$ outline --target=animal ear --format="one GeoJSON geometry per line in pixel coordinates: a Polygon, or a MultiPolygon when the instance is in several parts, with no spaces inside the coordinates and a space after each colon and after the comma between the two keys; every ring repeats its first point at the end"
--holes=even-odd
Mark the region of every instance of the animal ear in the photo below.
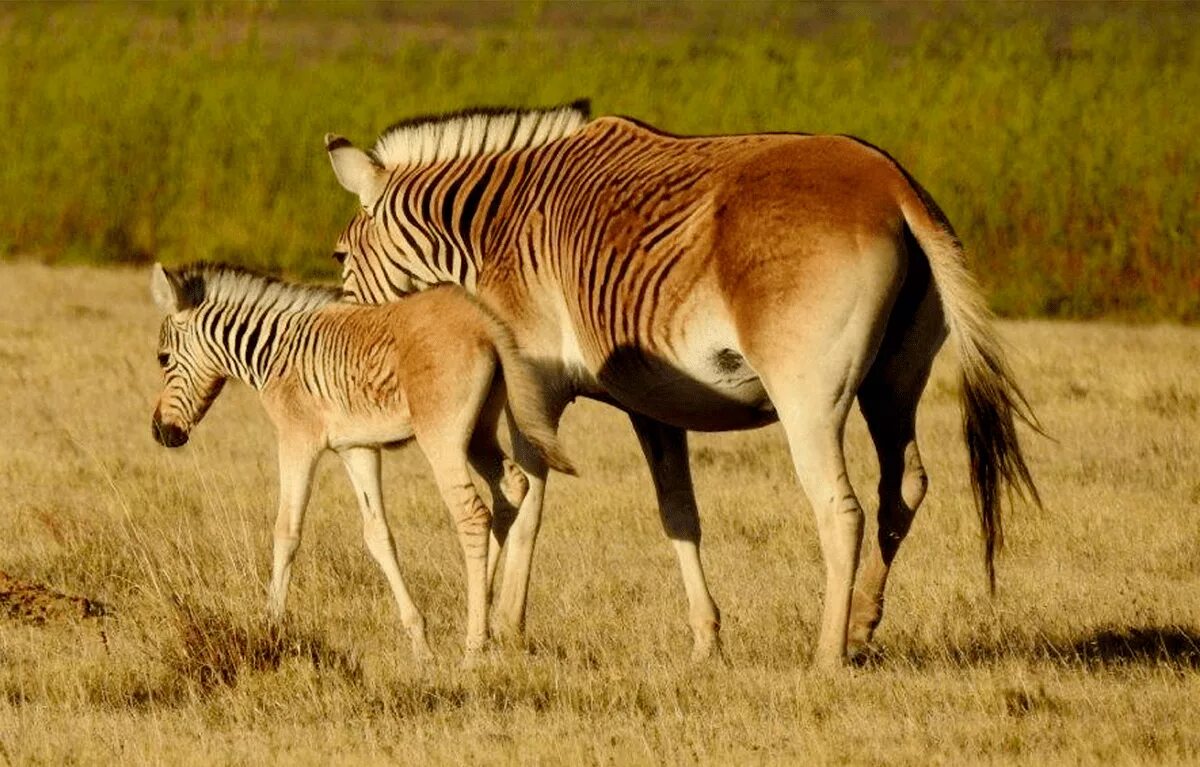
{"type": "Polygon", "coordinates": [[[340,184],[348,191],[357,195],[365,208],[371,209],[382,193],[387,177],[386,172],[366,153],[352,145],[350,141],[340,136],[331,133],[325,135],[325,144],[336,176],[340,184]]]}
{"type": "Polygon", "coordinates": [[[175,273],[167,271],[161,264],[156,263],[152,268],[151,281],[151,295],[156,305],[165,314],[173,314],[199,306],[205,296],[205,283],[202,275],[193,275],[185,279],[175,273]]]}
{"type": "Polygon", "coordinates": [[[152,268],[151,281],[150,285],[152,298],[157,307],[165,314],[174,314],[184,309],[181,287],[177,278],[167,272],[161,264],[157,263],[152,268]]]}

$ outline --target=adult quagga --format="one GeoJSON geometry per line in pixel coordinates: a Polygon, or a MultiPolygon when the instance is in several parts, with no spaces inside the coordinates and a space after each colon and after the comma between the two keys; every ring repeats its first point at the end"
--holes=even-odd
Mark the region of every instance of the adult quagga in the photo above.
{"type": "Polygon", "coordinates": [[[380,446],[415,438],[431,465],[437,484],[456,524],[467,563],[468,601],[467,653],[480,649],[487,635],[486,559],[491,512],[480,498],[468,471],[469,461],[490,484],[496,507],[521,503],[528,484],[520,469],[506,461],[496,441],[497,421],[506,401],[518,429],[544,463],[572,472],[541,403],[541,393],[503,325],[460,287],[444,287],[383,307],[340,304],[341,290],[289,284],[223,265],[199,265],[171,273],[156,265],[152,275],[152,296],[164,314],[157,351],[165,382],[154,412],[152,433],[166,447],[182,446],[230,377],[254,386],[277,429],[280,491],[268,612],[282,617],[316,462],[325,449],[337,452],[344,462],[361,509],[366,544],[388,580],[418,658],[429,654],[423,619],[404,585],[383,507],[380,485],[380,446]]]}
{"type": "MultiPolygon", "coordinates": [[[[990,578],[1000,531],[1000,494],[1009,487],[1037,498],[1013,421],[1033,419],[1006,363],[986,306],[964,264],[960,242],[930,196],[886,153],[853,137],[786,134],[678,137],[618,116],[590,120],[584,102],[544,111],[475,111],[403,122],[382,135],[369,155],[333,134],[325,139],[337,178],[363,206],[338,243],[346,292],[359,301],[378,302],[429,284],[454,281],[476,293],[508,323],[553,400],[552,419],[577,395],[601,399],[628,411],[650,467],[666,532],[676,548],[689,603],[695,656],[708,656],[718,645],[719,614],[705,580],[699,553],[700,529],[688,463],[685,430],[730,430],[782,421],[799,479],[815,511],[828,573],[816,662],[832,666],[865,647],[881,617],[885,580],[928,485],[914,433],[915,411],[935,355],[948,335],[960,354],[965,433],[990,578]],[[856,396],[874,438],[881,467],[878,539],[858,567],[864,515],[845,472],[842,440],[845,419],[856,396]]],[[[543,496],[544,471],[537,474],[508,536],[509,548],[495,629],[521,632],[530,560],[543,496]]]]}

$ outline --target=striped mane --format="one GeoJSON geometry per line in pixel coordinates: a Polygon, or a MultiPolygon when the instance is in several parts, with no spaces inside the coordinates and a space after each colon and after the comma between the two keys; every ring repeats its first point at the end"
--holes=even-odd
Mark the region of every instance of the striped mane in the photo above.
{"type": "Polygon", "coordinates": [[[305,311],[315,309],[339,300],[342,294],[340,288],[287,282],[232,265],[202,262],[185,267],[174,274],[192,305],[203,303],[216,303],[230,305],[247,305],[281,311],[305,311]]]}
{"type": "Polygon", "coordinates": [[[371,152],[377,162],[387,169],[431,164],[435,162],[515,149],[536,147],[573,134],[582,129],[590,119],[590,103],[585,99],[568,104],[544,109],[494,108],[475,108],[447,114],[406,119],[390,127],[378,138],[371,152]]]}

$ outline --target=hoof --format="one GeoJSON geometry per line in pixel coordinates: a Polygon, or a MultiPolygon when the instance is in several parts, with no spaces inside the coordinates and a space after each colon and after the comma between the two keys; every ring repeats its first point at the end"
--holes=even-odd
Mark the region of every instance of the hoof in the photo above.
{"type": "Polygon", "coordinates": [[[815,673],[820,674],[836,675],[849,667],[849,659],[845,653],[834,651],[834,652],[818,650],[814,656],[811,663],[811,668],[815,673]]]}
{"type": "Polygon", "coordinates": [[[424,638],[413,638],[411,643],[413,659],[420,664],[426,664],[435,660],[436,656],[424,638]]]}
{"type": "Polygon", "coordinates": [[[459,665],[459,669],[463,671],[472,671],[478,669],[482,664],[483,660],[482,653],[476,652],[467,652],[463,657],[459,665]]]}
{"type": "Polygon", "coordinates": [[[503,622],[497,622],[492,625],[490,632],[490,637],[492,642],[500,646],[509,649],[525,647],[525,635],[522,627],[503,622]]]}
{"type": "Polygon", "coordinates": [[[718,636],[714,634],[696,635],[690,660],[693,665],[710,665],[728,668],[729,664],[718,636]]]}
{"type": "Polygon", "coordinates": [[[504,461],[504,475],[500,481],[500,488],[506,500],[515,508],[520,507],[529,489],[529,481],[523,471],[507,457],[504,461]]]}
{"type": "Polygon", "coordinates": [[[866,643],[855,646],[849,647],[847,653],[847,661],[848,665],[859,668],[871,667],[880,664],[884,658],[884,654],[883,650],[873,644],[866,643]]]}

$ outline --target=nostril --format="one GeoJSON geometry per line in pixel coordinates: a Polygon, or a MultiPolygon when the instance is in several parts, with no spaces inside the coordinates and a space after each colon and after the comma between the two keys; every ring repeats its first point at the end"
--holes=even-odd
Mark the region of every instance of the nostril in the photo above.
{"type": "Polygon", "coordinates": [[[152,422],[152,436],[158,444],[171,448],[182,446],[187,442],[188,436],[184,430],[172,424],[164,424],[160,419],[156,418],[152,422]]]}

